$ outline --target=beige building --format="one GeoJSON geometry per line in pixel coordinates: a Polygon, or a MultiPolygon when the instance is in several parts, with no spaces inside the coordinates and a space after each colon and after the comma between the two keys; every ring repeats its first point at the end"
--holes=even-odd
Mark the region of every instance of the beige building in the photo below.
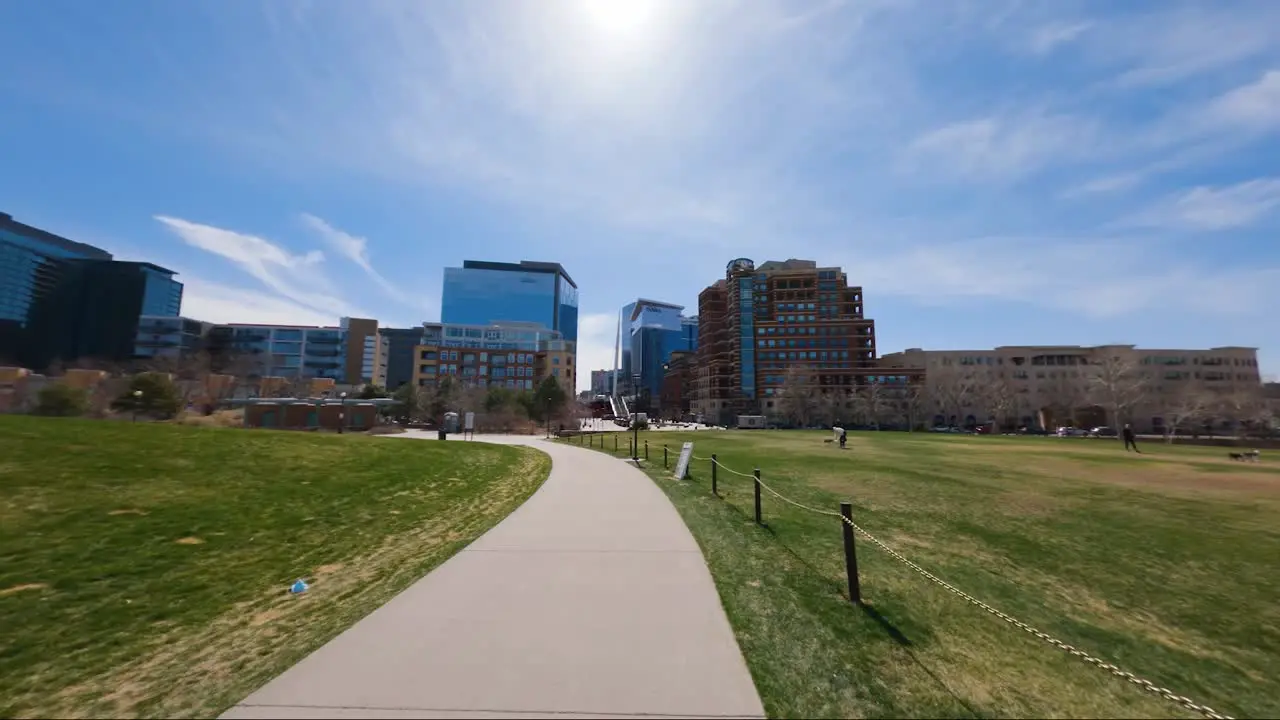
{"type": "Polygon", "coordinates": [[[1129,345],[1105,346],[1007,346],[986,350],[923,350],[918,348],[883,355],[879,362],[884,369],[922,367],[926,369],[926,409],[933,414],[934,425],[971,426],[995,422],[1004,427],[1083,427],[1130,422],[1139,433],[1159,433],[1175,425],[1178,429],[1202,428],[1208,421],[1217,432],[1249,418],[1249,404],[1262,395],[1256,348],[1226,347],[1203,350],[1144,349],[1129,345]]]}

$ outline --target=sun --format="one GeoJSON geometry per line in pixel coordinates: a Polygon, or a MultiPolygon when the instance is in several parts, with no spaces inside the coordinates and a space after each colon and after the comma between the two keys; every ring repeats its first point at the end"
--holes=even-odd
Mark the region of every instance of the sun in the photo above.
{"type": "Polygon", "coordinates": [[[612,35],[632,35],[642,33],[652,20],[655,9],[655,0],[581,0],[584,15],[591,26],[601,34],[612,35]]]}

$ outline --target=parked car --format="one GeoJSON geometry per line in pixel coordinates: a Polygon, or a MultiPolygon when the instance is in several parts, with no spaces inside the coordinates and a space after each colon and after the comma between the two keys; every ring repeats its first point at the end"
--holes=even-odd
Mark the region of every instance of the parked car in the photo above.
{"type": "Polygon", "coordinates": [[[1088,432],[1088,436],[1097,438],[1106,437],[1117,437],[1117,432],[1114,428],[1107,426],[1099,426],[1094,428],[1093,428],[1088,432]]]}
{"type": "Polygon", "coordinates": [[[1082,437],[1086,435],[1085,431],[1081,429],[1072,427],[1061,427],[1057,429],[1056,435],[1059,437],[1082,437]]]}

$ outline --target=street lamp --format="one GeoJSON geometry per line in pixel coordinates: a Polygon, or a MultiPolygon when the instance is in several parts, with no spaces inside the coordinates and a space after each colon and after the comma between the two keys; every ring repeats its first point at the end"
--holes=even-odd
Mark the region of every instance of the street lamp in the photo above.
{"type": "MultiPolygon", "coordinates": [[[[633,433],[633,462],[639,467],[639,443],[638,436],[639,424],[636,415],[635,408],[632,408],[630,420],[631,420],[633,433]]],[[[639,373],[632,376],[634,381],[633,386],[636,392],[635,396],[638,405],[640,377],[639,373]]]]}
{"type": "Polygon", "coordinates": [[[344,391],[339,394],[340,400],[339,425],[338,431],[341,435],[344,431],[345,417],[345,401],[347,397],[347,392],[344,391]]]}
{"type": "Polygon", "coordinates": [[[141,390],[134,390],[132,394],[134,399],[132,421],[136,423],[138,410],[140,406],[143,393],[141,390]]]}

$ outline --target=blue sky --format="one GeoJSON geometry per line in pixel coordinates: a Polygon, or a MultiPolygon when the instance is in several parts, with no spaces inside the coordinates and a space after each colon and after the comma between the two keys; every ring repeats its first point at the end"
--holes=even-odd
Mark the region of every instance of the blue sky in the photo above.
{"type": "Polygon", "coordinates": [[[877,322],[880,350],[1122,342],[1152,347],[1258,346],[1265,374],[1280,370],[1280,2],[1127,2],[655,0],[362,2],[329,0],[133,0],[117,3],[44,0],[0,3],[0,44],[8,61],[0,78],[0,208],[26,222],[174,269],[188,285],[184,314],[214,321],[333,323],[340,314],[372,316],[395,326],[437,319],[442,268],[468,259],[560,261],[582,288],[582,371],[608,364],[616,309],[639,295],[690,306],[731,258],[808,258],[845,267],[877,322]]]}

